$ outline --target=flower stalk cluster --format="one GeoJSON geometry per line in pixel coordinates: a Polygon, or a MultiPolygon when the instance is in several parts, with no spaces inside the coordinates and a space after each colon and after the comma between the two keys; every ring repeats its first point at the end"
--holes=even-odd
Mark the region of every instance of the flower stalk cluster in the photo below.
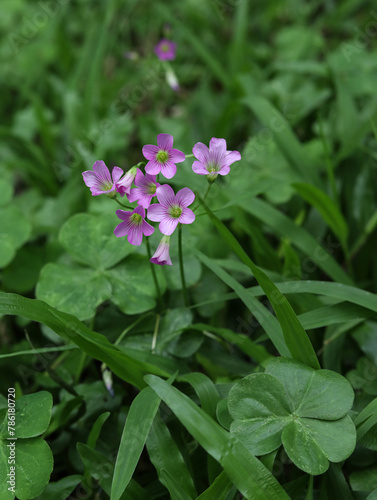
{"type": "MultiPolygon", "coordinates": [[[[142,149],[143,156],[148,161],[139,163],[126,172],[117,166],[113,167],[111,172],[102,160],[94,162],[93,169],[82,173],[85,184],[90,188],[92,196],[105,194],[124,207],[129,208],[117,199],[118,194],[122,197],[126,197],[129,203],[137,203],[137,207],[126,210],[120,209],[116,211],[117,217],[122,221],[114,228],[115,237],[122,237],[126,236],[129,243],[136,246],[141,245],[144,235],[147,239],[148,252],[150,252],[148,237],[152,235],[156,228],[149,222],[159,222],[158,228],[162,235],[160,242],[154,254],[150,256],[150,263],[163,266],[172,264],[169,252],[171,235],[179,228],[179,256],[181,276],[185,300],[187,305],[187,295],[183,265],[182,244],[182,225],[192,224],[195,220],[194,211],[189,208],[194,202],[196,194],[188,187],[184,187],[177,192],[168,184],[162,184],[157,180],[159,175],[167,179],[172,179],[177,171],[177,164],[181,163],[187,158],[182,151],[173,148],[173,136],[166,134],[158,134],[157,139],[157,145],[146,144],[142,149]]],[[[229,173],[231,164],[242,159],[239,151],[227,151],[225,139],[211,138],[209,148],[201,142],[196,143],[193,148],[193,154],[187,156],[196,158],[192,166],[193,173],[206,176],[209,183],[206,194],[218,175],[224,176],[229,173]]],[[[153,273],[157,289],[158,285],[155,273],[153,273]]]]}

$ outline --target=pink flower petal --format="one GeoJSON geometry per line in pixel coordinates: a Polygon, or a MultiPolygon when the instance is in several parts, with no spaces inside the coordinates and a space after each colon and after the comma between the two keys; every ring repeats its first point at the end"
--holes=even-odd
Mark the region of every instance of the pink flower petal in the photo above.
{"type": "Polygon", "coordinates": [[[146,164],[145,169],[146,172],[151,175],[156,175],[160,173],[161,169],[161,164],[155,160],[151,160],[146,164]]]}
{"type": "Polygon", "coordinates": [[[224,176],[225,175],[229,174],[230,170],[230,166],[223,166],[217,173],[220,175],[224,176]]]}
{"type": "Polygon", "coordinates": [[[123,222],[116,226],[116,227],[114,230],[114,235],[117,237],[121,237],[126,236],[129,232],[129,231],[132,226],[132,224],[130,220],[123,222]]]}
{"type": "Polygon", "coordinates": [[[170,243],[170,237],[168,242],[166,237],[163,237],[159,244],[157,249],[156,250],[156,251],[150,260],[150,262],[160,265],[172,265],[169,253],[170,243]]]}
{"type": "Polygon", "coordinates": [[[179,218],[179,222],[183,224],[189,224],[193,223],[195,219],[195,215],[193,211],[192,210],[188,208],[184,208],[182,211],[182,213],[179,218]]]}
{"type": "Polygon", "coordinates": [[[208,175],[208,170],[206,169],[204,164],[198,161],[194,161],[193,165],[192,166],[193,171],[197,174],[204,175],[208,175]]]}
{"type": "Polygon", "coordinates": [[[143,234],[141,225],[132,225],[129,230],[127,238],[129,243],[135,246],[139,246],[142,242],[143,234]]]}
{"type": "Polygon", "coordinates": [[[149,160],[151,160],[155,159],[159,149],[157,146],[153,145],[146,145],[142,148],[142,152],[145,158],[149,160]]]}
{"type": "Polygon", "coordinates": [[[114,184],[117,183],[123,174],[123,170],[119,167],[115,166],[112,171],[112,179],[114,184]]]}
{"type": "Polygon", "coordinates": [[[175,201],[179,206],[183,208],[187,207],[193,203],[195,199],[195,195],[192,190],[187,187],[185,187],[177,192],[176,196],[175,201]]]}
{"type": "Polygon", "coordinates": [[[226,140],[221,138],[214,138],[214,137],[210,140],[209,147],[209,151],[217,156],[218,155],[223,157],[226,153],[226,140]]]}
{"type": "Polygon", "coordinates": [[[241,159],[241,154],[237,151],[227,151],[225,156],[222,161],[222,165],[225,166],[229,166],[236,161],[240,161],[241,159]]]}
{"type": "Polygon", "coordinates": [[[140,200],[143,195],[143,192],[141,188],[135,188],[131,189],[129,196],[128,194],[128,199],[130,203],[140,200]]]}
{"type": "Polygon", "coordinates": [[[200,162],[204,164],[204,165],[208,163],[209,159],[209,151],[208,147],[204,144],[200,142],[199,142],[194,145],[194,146],[192,150],[194,155],[199,161],[200,162]]]}
{"type": "Polygon", "coordinates": [[[172,218],[165,216],[165,218],[160,222],[159,227],[159,229],[163,235],[171,235],[174,231],[176,228],[178,224],[178,219],[172,218]]]}
{"type": "Polygon", "coordinates": [[[172,149],[173,143],[174,140],[172,135],[166,134],[160,134],[157,136],[157,140],[158,148],[165,151],[169,151],[172,149]]]}
{"type": "Polygon", "coordinates": [[[154,196],[148,195],[149,196],[144,195],[138,200],[138,204],[142,206],[143,208],[148,209],[151,203],[152,197],[154,196]]]}
{"type": "Polygon", "coordinates": [[[155,230],[155,228],[144,220],[142,224],[142,231],[145,236],[150,236],[155,230]]]}
{"type": "Polygon", "coordinates": [[[172,205],[175,201],[175,195],[173,189],[167,184],[163,184],[165,185],[162,185],[157,188],[156,193],[159,203],[164,207],[168,207],[172,205]]]}
{"type": "Polygon", "coordinates": [[[97,177],[93,171],[83,171],[82,173],[84,181],[84,182],[88,188],[94,186],[99,187],[101,186],[101,182],[99,181],[97,177]]]}
{"type": "Polygon", "coordinates": [[[185,159],[185,154],[179,150],[175,149],[171,149],[169,159],[174,163],[179,163],[184,161],[185,159]]]}
{"type": "Polygon", "coordinates": [[[147,218],[151,220],[151,221],[158,222],[162,221],[167,214],[167,212],[166,208],[159,204],[152,204],[148,209],[147,214],[147,218]]]}
{"type": "Polygon", "coordinates": [[[97,177],[103,181],[109,183],[109,184],[113,184],[109,170],[105,164],[101,159],[100,161],[96,161],[93,166],[93,170],[97,177]]]}
{"type": "Polygon", "coordinates": [[[125,211],[120,209],[116,211],[116,214],[119,219],[124,220],[124,221],[129,220],[130,216],[131,216],[132,212],[128,211],[125,211]]]}
{"type": "Polygon", "coordinates": [[[169,160],[167,162],[161,165],[161,173],[165,178],[170,179],[176,174],[177,169],[176,164],[169,160]]]}
{"type": "Polygon", "coordinates": [[[145,176],[145,184],[148,185],[151,183],[153,183],[159,186],[159,183],[156,182],[156,175],[149,175],[148,172],[145,176]]]}
{"type": "Polygon", "coordinates": [[[145,216],[145,209],[141,206],[140,205],[138,206],[133,210],[132,214],[137,213],[135,214],[139,214],[144,220],[145,216]]]}
{"type": "Polygon", "coordinates": [[[138,168],[137,169],[137,170],[134,182],[136,186],[140,187],[141,186],[146,182],[145,177],[142,171],[138,168]]]}

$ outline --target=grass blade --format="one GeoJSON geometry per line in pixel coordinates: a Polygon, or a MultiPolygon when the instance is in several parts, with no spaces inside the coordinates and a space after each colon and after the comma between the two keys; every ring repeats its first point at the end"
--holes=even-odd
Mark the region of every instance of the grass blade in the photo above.
{"type": "Polygon", "coordinates": [[[191,476],[181,453],[177,445],[173,439],[167,426],[157,414],[150,429],[146,445],[150,459],[156,469],[161,482],[169,491],[173,498],[180,498],[191,499],[196,497],[195,487],[191,476]],[[175,477],[178,481],[178,487],[170,478],[175,477]]]}
{"type": "Polygon", "coordinates": [[[207,414],[194,404],[192,400],[156,376],[149,375],[144,378],[148,384],[171,409],[188,431],[208,453],[216,459],[223,467],[228,476],[241,492],[247,500],[289,500],[288,496],[272,474],[238,441],[232,438],[229,433],[222,428],[207,414]]]}
{"type": "Polygon", "coordinates": [[[282,328],[286,344],[293,358],[316,369],[320,367],[317,357],[310,341],[306,333],[289,303],[276,286],[264,272],[257,266],[252,261],[232,234],[226,227],[212,212],[200,198],[201,203],[223,239],[241,260],[245,264],[249,267],[265,293],[275,311],[277,317],[282,328]]]}
{"type": "Polygon", "coordinates": [[[201,406],[204,411],[209,414],[212,418],[216,419],[216,408],[218,403],[220,399],[218,392],[214,384],[207,376],[202,373],[197,372],[193,372],[186,375],[180,376],[177,380],[181,382],[186,382],[192,385],[194,389],[200,400],[201,406]]]}
{"type": "Polygon", "coordinates": [[[316,208],[333,232],[339,239],[342,244],[346,252],[347,250],[348,226],[343,216],[335,203],[326,193],[312,185],[303,183],[294,183],[293,186],[298,194],[311,205],[316,208]]]}
{"type": "Polygon", "coordinates": [[[111,489],[111,500],[119,500],[130,481],[135,470],[149,433],[160,403],[160,399],[153,390],[146,386],[136,397],[132,403],[125,424],[116,461],[115,466],[111,489]]]}
{"type": "Polygon", "coordinates": [[[264,347],[252,341],[245,335],[236,333],[228,329],[219,327],[215,327],[201,323],[191,325],[187,330],[191,330],[194,329],[202,332],[207,331],[216,335],[231,343],[235,344],[240,350],[259,363],[266,361],[272,357],[264,347]]]}
{"type": "Polygon", "coordinates": [[[308,155],[292,130],[289,123],[286,119],[268,100],[261,96],[249,91],[254,87],[249,77],[242,77],[241,82],[247,96],[242,99],[242,103],[249,107],[261,123],[273,133],[273,137],[292,169],[297,174],[298,179],[311,184],[319,185],[318,170],[316,163],[308,157],[308,155]]]}
{"type": "Polygon", "coordinates": [[[273,229],[275,233],[283,238],[289,238],[293,245],[305,253],[317,267],[321,269],[330,277],[335,281],[349,285],[353,284],[352,280],[332,256],[330,253],[340,245],[329,242],[329,251],[321,244],[309,233],[304,229],[296,225],[290,218],[286,216],[266,202],[258,198],[254,198],[239,204],[244,210],[262,221],[273,229]]]}
{"type": "Polygon", "coordinates": [[[215,480],[210,487],[205,490],[196,500],[226,500],[228,495],[232,488],[232,483],[228,477],[225,472],[222,472],[215,480]]]}
{"type": "MultiPolygon", "coordinates": [[[[261,325],[278,351],[282,356],[291,357],[290,351],[286,343],[280,324],[267,308],[265,307],[257,300],[235,279],[214,262],[214,260],[209,258],[197,249],[193,249],[195,255],[225,283],[233,289],[249,310],[254,315],[261,325]]],[[[255,359],[260,353],[253,349],[255,359]]]]}
{"type": "Polygon", "coordinates": [[[148,373],[154,373],[164,376],[169,376],[169,373],[149,363],[139,360],[133,358],[111,344],[104,336],[92,331],[74,316],[53,309],[45,303],[38,300],[25,298],[15,294],[0,292],[0,314],[7,314],[23,316],[33,321],[39,322],[49,327],[60,336],[73,342],[88,355],[107,364],[110,369],[122,379],[140,388],[145,386],[143,376],[148,373]]]}

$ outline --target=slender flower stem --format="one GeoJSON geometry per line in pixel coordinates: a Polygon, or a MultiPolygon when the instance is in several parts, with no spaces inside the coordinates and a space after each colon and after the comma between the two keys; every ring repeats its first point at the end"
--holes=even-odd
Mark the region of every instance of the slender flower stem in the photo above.
{"type": "MultiPolygon", "coordinates": [[[[213,182],[209,183],[208,184],[207,189],[202,200],[203,201],[205,201],[207,197],[213,183],[213,182]]],[[[200,202],[193,210],[194,213],[200,205],[200,202]]]]}
{"type": "MultiPolygon", "coordinates": [[[[164,303],[163,301],[161,291],[158,282],[155,268],[152,262],[150,262],[151,270],[156,290],[159,304],[161,312],[164,308],[164,303]]],[[[146,237],[145,240],[146,240],[146,244],[149,261],[152,257],[150,246],[149,237],[146,237]]]]}
{"type": "Polygon", "coordinates": [[[183,260],[182,239],[182,226],[180,223],[178,226],[178,243],[179,257],[180,271],[184,300],[185,307],[189,306],[188,296],[187,291],[185,278],[183,260]]]}
{"type": "Polygon", "coordinates": [[[203,201],[205,201],[207,197],[213,183],[214,182],[210,182],[208,185],[208,186],[203,198],[203,201]]]}
{"type": "Polygon", "coordinates": [[[187,158],[195,157],[194,156],[194,154],[189,154],[184,156],[187,158]]]}
{"type": "Polygon", "coordinates": [[[132,207],[128,207],[130,206],[125,205],[118,200],[119,199],[113,198],[114,200],[115,201],[120,205],[125,208],[132,210],[134,210],[134,208],[132,207]]]}

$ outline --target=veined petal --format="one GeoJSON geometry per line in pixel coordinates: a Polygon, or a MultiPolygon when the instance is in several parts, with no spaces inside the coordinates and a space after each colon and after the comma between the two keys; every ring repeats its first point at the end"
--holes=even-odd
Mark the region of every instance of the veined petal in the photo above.
{"type": "Polygon", "coordinates": [[[208,163],[209,159],[209,151],[208,147],[204,144],[200,142],[199,142],[194,145],[194,146],[192,150],[195,157],[200,162],[204,164],[204,165],[208,163]]]}
{"type": "Polygon", "coordinates": [[[223,176],[229,174],[230,170],[230,166],[224,165],[226,166],[224,166],[217,172],[215,173],[219,173],[218,174],[223,176]]]}
{"type": "Polygon", "coordinates": [[[156,175],[160,173],[161,169],[161,163],[157,162],[158,161],[154,159],[152,160],[151,160],[146,164],[145,169],[146,172],[151,175],[156,175]]]}
{"type": "Polygon", "coordinates": [[[133,245],[137,246],[141,245],[143,236],[142,226],[140,225],[132,225],[129,230],[127,238],[129,243],[133,245]]]}
{"type": "Polygon", "coordinates": [[[177,192],[175,199],[175,201],[180,207],[185,208],[192,204],[193,203],[195,199],[195,195],[193,191],[187,187],[185,187],[177,192]]]}
{"type": "Polygon", "coordinates": [[[149,160],[153,160],[156,156],[158,152],[159,148],[157,146],[153,145],[146,145],[142,148],[142,152],[145,158],[149,160]]]}
{"type": "Polygon", "coordinates": [[[208,175],[208,170],[206,169],[204,164],[198,161],[194,161],[193,165],[192,166],[193,171],[197,174],[204,175],[208,175]]]}
{"type": "Polygon", "coordinates": [[[142,206],[138,205],[133,211],[132,214],[137,213],[135,214],[139,214],[144,220],[145,216],[145,210],[142,206]]]}
{"type": "Polygon", "coordinates": [[[112,179],[114,184],[117,183],[123,174],[123,170],[119,167],[115,166],[112,171],[112,179]]]}
{"type": "Polygon", "coordinates": [[[118,218],[125,221],[128,220],[133,212],[129,211],[125,211],[121,209],[120,209],[116,211],[116,214],[118,218]]]}
{"type": "Polygon", "coordinates": [[[94,172],[90,170],[88,171],[86,171],[82,172],[83,177],[85,185],[88,187],[96,186],[97,187],[101,186],[101,183],[94,172]]]}
{"type": "Polygon", "coordinates": [[[146,183],[146,180],[144,175],[142,171],[138,168],[137,169],[137,170],[134,182],[136,186],[140,187],[146,183]]]}
{"type": "Polygon", "coordinates": [[[225,156],[222,161],[222,165],[225,166],[229,166],[236,161],[240,161],[241,159],[241,154],[237,151],[227,151],[225,156]]]}
{"type": "Polygon", "coordinates": [[[175,202],[175,195],[173,190],[172,187],[167,184],[166,184],[159,186],[156,191],[157,198],[160,204],[165,207],[168,207],[175,202]]]}
{"type": "Polygon", "coordinates": [[[166,217],[160,222],[159,227],[160,232],[165,235],[170,235],[173,233],[176,228],[178,224],[178,219],[172,218],[168,216],[164,216],[166,217]]]}
{"type": "Polygon", "coordinates": [[[150,236],[155,230],[155,228],[147,222],[144,220],[142,224],[142,231],[145,236],[150,236]]]}
{"type": "Polygon", "coordinates": [[[143,208],[148,209],[151,203],[152,197],[154,196],[150,195],[144,195],[140,197],[138,201],[138,204],[142,206],[143,208]]]}
{"type": "Polygon", "coordinates": [[[178,219],[180,223],[185,224],[189,224],[193,223],[195,219],[195,215],[193,211],[191,209],[187,208],[183,208],[182,213],[178,219]]]}
{"type": "Polygon", "coordinates": [[[213,137],[210,141],[209,145],[209,149],[211,153],[213,152],[217,154],[225,155],[226,153],[226,140],[221,138],[215,138],[213,137]]]}
{"type": "Polygon", "coordinates": [[[147,218],[151,220],[151,221],[158,222],[162,221],[167,215],[167,211],[166,208],[159,204],[153,204],[148,208],[147,213],[147,218]]]}
{"type": "Polygon", "coordinates": [[[176,164],[169,160],[167,162],[161,165],[161,173],[165,178],[170,179],[174,176],[177,170],[176,164]]]}
{"type": "Polygon", "coordinates": [[[108,183],[111,184],[113,183],[111,178],[110,171],[102,160],[98,161],[96,161],[93,166],[93,170],[97,177],[103,181],[108,183]]]}
{"type": "Polygon", "coordinates": [[[157,137],[157,141],[158,149],[166,151],[170,151],[172,149],[173,143],[174,140],[172,135],[166,134],[159,134],[157,137]]]}
{"type": "Polygon", "coordinates": [[[179,163],[185,160],[185,154],[179,150],[175,149],[171,149],[169,159],[174,163],[179,163]]]}
{"type": "Polygon", "coordinates": [[[114,230],[114,234],[116,237],[120,237],[125,236],[127,235],[129,231],[132,226],[132,224],[130,220],[123,222],[116,226],[116,227],[114,230]]]}
{"type": "Polygon", "coordinates": [[[132,203],[142,198],[144,194],[142,190],[143,189],[136,187],[138,188],[135,188],[131,189],[130,194],[127,196],[130,203],[132,203]]]}

